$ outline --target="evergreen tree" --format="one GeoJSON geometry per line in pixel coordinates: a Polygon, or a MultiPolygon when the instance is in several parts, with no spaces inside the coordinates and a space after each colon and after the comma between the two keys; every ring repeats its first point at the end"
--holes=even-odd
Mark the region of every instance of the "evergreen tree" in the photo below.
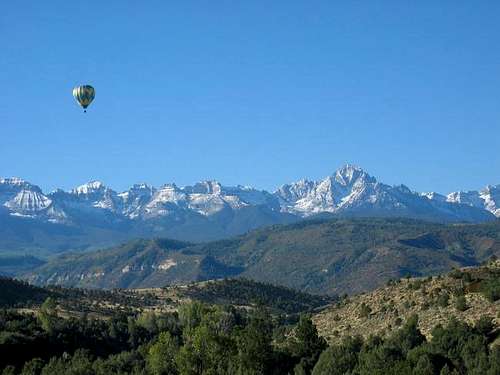
{"type": "Polygon", "coordinates": [[[415,367],[413,369],[413,374],[416,375],[434,375],[435,373],[434,365],[430,359],[427,355],[422,355],[418,360],[415,367]]]}
{"type": "Polygon", "coordinates": [[[269,317],[264,311],[258,311],[253,313],[249,323],[241,332],[238,338],[238,375],[262,375],[269,374],[272,365],[273,351],[271,343],[272,337],[272,325],[269,317]]]}
{"type": "Polygon", "coordinates": [[[4,368],[2,372],[2,375],[16,375],[15,367],[13,366],[8,366],[4,368]]]}
{"type": "Polygon", "coordinates": [[[412,349],[420,345],[425,342],[425,337],[418,328],[418,315],[414,315],[409,318],[404,326],[400,329],[395,332],[388,340],[388,344],[391,345],[405,355],[412,349]]]}
{"type": "Polygon", "coordinates": [[[57,327],[58,319],[56,310],[56,306],[57,306],[55,301],[52,297],[48,297],[45,301],[41,306],[39,311],[38,318],[42,327],[47,333],[52,334],[57,327]]]}
{"type": "Polygon", "coordinates": [[[351,372],[356,366],[358,362],[358,354],[363,343],[362,339],[359,337],[354,338],[348,338],[340,345],[331,346],[322,352],[312,372],[313,375],[342,375],[351,372]]]}
{"type": "Polygon", "coordinates": [[[175,357],[178,351],[178,346],[176,340],[171,336],[169,332],[162,332],[159,336],[157,342],[150,347],[147,358],[147,362],[148,368],[153,375],[172,375],[177,374],[177,370],[175,362],[175,357]]]}
{"type": "Polygon", "coordinates": [[[39,358],[35,358],[25,363],[21,372],[20,375],[39,375],[41,372],[44,366],[44,362],[39,358]]]}
{"type": "Polygon", "coordinates": [[[313,323],[309,315],[301,314],[299,321],[295,328],[294,333],[295,335],[292,344],[292,354],[300,360],[297,370],[299,368],[307,374],[311,372],[321,353],[327,346],[325,339],[319,336],[316,327],[313,323]]]}

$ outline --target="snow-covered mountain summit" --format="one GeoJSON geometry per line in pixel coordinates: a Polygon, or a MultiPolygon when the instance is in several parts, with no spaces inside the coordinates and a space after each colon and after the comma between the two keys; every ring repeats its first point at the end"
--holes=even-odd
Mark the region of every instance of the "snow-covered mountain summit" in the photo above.
{"type": "Polygon", "coordinates": [[[14,177],[12,178],[0,178],[0,206],[9,211],[11,215],[15,216],[31,218],[40,218],[46,221],[53,222],[59,222],[64,219],[64,213],[60,210],[57,207],[49,197],[45,195],[39,187],[19,178],[14,177]]]}
{"type": "Polygon", "coordinates": [[[307,216],[324,212],[337,213],[344,213],[350,211],[359,211],[389,209],[400,210],[404,205],[401,195],[407,194],[413,199],[415,194],[405,187],[393,187],[380,183],[373,177],[357,166],[347,165],[338,170],[333,174],[319,181],[301,180],[297,182],[280,187],[275,193],[280,199],[282,211],[307,216]]]}
{"type": "Polygon", "coordinates": [[[98,181],[91,181],[91,182],[81,185],[71,190],[71,193],[77,195],[89,195],[102,192],[108,190],[107,188],[102,182],[98,181]]]}
{"type": "Polygon", "coordinates": [[[168,184],[163,186],[155,192],[150,201],[144,207],[144,212],[146,217],[171,215],[173,211],[181,209],[192,211],[205,216],[209,216],[225,210],[237,210],[244,207],[260,205],[268,205],[274,208],[278,207],[276,199],[269,193],[248,187],[242,186],[224,186],[216,181],[203,181],[191,186],[187,186],[181,188],[174,184],[168,184]]]}

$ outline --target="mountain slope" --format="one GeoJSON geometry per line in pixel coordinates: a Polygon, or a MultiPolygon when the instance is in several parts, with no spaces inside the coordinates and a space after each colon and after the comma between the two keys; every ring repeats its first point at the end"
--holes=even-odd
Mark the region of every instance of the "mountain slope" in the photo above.
{"type": "Polygon", "coordinates": [[[356,293],[376,288],[391,278],[398,278],[408,274],[417,276],[439,273],[457,267],[476,265],[493,255],[500,255],[500,222],[476,225],[442,225],[407,219],[336,219],[332,220],[311,220],[284,226],[275,226],[257,230],[236,238],[195,245],[172,246],[168,240],[148,240],[135,241],[119,247],[87,254],[67,255],[53,259],[27,275],[30,280],[39,284],[54,283],[70,286],[105,287],[149,287],[238,276],[290,287],[298,290],[322,294],[356,293]]]}
{"type": "Polygon", "coordinates": [[[181,284],[193,280],[196,276],[196,265],[199,261],[199,257],[186,256],[178,251],[189,244],[179,241],[154,239],[156,240],[135,240],[115,248],[78,255],[66,254],[47,263],[43,270],[37,268],[31,280],[40,283],[42,277],[40,271],[44,272],[43,283],[70,286],[98,288],[108,288],[123,287],[132,288],[140,286],[146,287],[155,285],[155,270],[167,271],[171,269],[161,283],[176,283],[181,284]]]}
{"type": "Polygon", "coordinates": [[[389,333],[413,315],[418,313],[419,319],[419,328],[428,338],[432,329],[439,324],[446,325],[450,318],[454,317],[461,321],[474,324],[482,317],[489,317],[493,319],[493,326],[500,327],[500,299],[488,298],[488,285],[495,283],[500,298],[500,263],[496,262],[487,266],[466,268],[461,270],[455,270],[447,275],[429,278],[414,278],[392,281],[385,286],[368,293],[357,295],[343,300],[315,315],[313,319],[321,335],[325,337],[331,342],[341,341],[343,337],[349,336],[360,335],[365,337],[389,333]]]}

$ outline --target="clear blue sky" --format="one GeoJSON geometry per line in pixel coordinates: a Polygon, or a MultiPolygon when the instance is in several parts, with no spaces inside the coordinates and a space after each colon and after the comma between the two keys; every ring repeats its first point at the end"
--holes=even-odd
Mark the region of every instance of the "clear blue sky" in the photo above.
{"type": "Polygon", "coordinates": [[[20,176],[48,190],[58,187],[69,188],[95,178],[120,191],[141,180],[157,185],[173,181],[182,185],[213,177],[227,184],[246,184],[267,189],[304,177],[321,178],[348,162],[361,166],[382,181],[393,184],[404,183],[414,190],[448,191],[480,188],[489,183],[500,184],[500,2],[494,1],[165,1],[8,1],[1,5],[0,23],[0,176],[20,176]],[[86,115],[77,106],[71,94],[74,85],[89,83],[96,87],[96,98],[86,115]]]}

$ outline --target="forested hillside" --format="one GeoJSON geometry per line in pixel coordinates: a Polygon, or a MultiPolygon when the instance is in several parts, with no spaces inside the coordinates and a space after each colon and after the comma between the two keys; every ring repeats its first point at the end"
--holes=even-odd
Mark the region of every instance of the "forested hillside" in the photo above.
{"type": "Polygon", "coordinates": [[[35,283],[106,288],[153,287],[229,277],[241,277],[291,287],[298,290],[321,294],[351,294],[374,289],[390,279],[396,279],[407,275],[416,276],[430,275],[448,271],[453,267],[474,266],[494,255],[500,255],[500,221],[476,225],[457,224],[453,225],[444,225],[406,219],[378,219],[356,219],[312,220],[284,226],[274,226],[253,231],[236,238],[195,245],[167,240],[146,240],[134,241],[118,247],[87,254],[66,255],[52,260],[24,276],[35,283]]]}

